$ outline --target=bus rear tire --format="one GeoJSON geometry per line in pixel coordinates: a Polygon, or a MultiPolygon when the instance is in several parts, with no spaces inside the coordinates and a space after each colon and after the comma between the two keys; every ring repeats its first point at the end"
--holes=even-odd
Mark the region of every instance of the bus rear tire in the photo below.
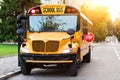
{"type": "Polygon", "coordinates": [[[86,63],[90,63],[91,61],[91,51],[89,47],[89,52],[83,57],[83,61],[81,62],[86,63]]]}

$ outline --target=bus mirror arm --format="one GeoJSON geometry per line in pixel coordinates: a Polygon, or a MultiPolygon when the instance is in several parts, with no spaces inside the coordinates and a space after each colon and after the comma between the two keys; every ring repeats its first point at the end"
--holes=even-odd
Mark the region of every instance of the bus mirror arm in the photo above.
{"type": "Polygon", "coordinates": [[[17,17],[17,24],[20,24],[21,23],[22,15],[20,13],[17,17]]]}
{"type": "Polygon", "coordinates": [[[20,13],[17,17],[17,24],[21,24],[21,21],[29,18],[27,17],[29,16],[25,16],[21,14],[20,13]]]}
{"type": "Polygon", "coordinates": [[[17,29],[21,28],[22,26],[19,22],[17,25],[17,29]]]}
{"type": "Polygon", "coordinates": [[[69,48],[72,48],[72,39],[75,37],[72,35],[70,35],[70,44],[68,44],[69,48]]]}
{"type": "Polygon", "coordinates": [[[75,33],[75,30],[71,29],[68,29],[67,32],[68,35],[70,35],[70,44],[68,45],[71,49],[72,47],[72,39],[74,38],[73,34],[75,33]]]}

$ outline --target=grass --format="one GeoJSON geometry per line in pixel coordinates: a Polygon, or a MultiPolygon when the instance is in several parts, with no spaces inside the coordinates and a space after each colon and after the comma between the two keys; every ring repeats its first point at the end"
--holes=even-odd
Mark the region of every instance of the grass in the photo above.
{"type": "Polygon", "coordinates": [[[9,44],[0,44],[0,57],[1,57],[9,56],[17,54],[18,48],[17,50],[17,45],[9,44]]]}

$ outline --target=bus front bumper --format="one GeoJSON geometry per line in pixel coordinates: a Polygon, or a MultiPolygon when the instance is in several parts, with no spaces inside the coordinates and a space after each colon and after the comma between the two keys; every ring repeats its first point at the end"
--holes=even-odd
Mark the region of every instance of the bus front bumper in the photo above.
{"type": "Polygon", "coordinates": [[[19,54],[19,57],[23,60],[28,63],[37,63],[48,64],[52,63],[50,64],[64,63],[73,63],[74,62],[76,58],[76,54],[60,54],[50,55],[46,55],[34,54],[30,54],[26,53],[28,54],[19,54]]]}

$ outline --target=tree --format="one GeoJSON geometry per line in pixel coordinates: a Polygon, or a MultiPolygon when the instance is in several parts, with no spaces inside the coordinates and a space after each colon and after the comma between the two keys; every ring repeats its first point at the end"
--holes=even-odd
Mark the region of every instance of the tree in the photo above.
{"type": "Polygon", "coordinates": [[[0,12],[0,20],[1,18],[0,27],[0,42],[7,41],[11,41],[11,40],[15,41],[15,40],[16,34],[15,36],[16,32],[15,34],[16,23],[15,25],[16,21],[17,11],[18,7],[17,9],[17,3],[21,2],[19,1],[21,0],[3,0],[0,4],[1,7],[0,12]]]}
{"type": "MultiPolygon", "coordinates": [[[[20,4],[19,5],[22,10],[22,11],[28,10],[30,7],[42,4],[40,2],[40,0],[22,0],[20,4]]],[[[23,13],[24,13],[25,12],[23,12],[23,13]]]]}
{"type": "Polygon", "coordinates": [[[107,26],[108,32],[108,36],[114,35],[113,34],[113,23],[110,19],[110,21],[108,21],[107,26]]]}
{"type": "Polygon", "coordinates": [[[101,41],[103,41],[108,33],[107,24],[110,19],[109,12],[108,13],[108,8],[104,6],[101,6],[93,4],[92,3],[88,4],[84,3],[86,4],[84,4],[81,6],[81,10],[93,23],[92,32],[93,32],[95,36],[95,40],[96,42],[101,41]]]}
{"type": "Polygon", "coordinates": [[[117,18],[114,23],[113,26],[113,33],[116,37],[117,35],[117,37],[120,42],[120,18],[117,18]]]}
{"type": "Polygon", "coordinates": [[[40,4],[40,0],[38,3],[38,0],[3,0],[0,4],[1,8],[0,11],[0,20],[1,18],[0,25],[0,42],[7,41],[15,41],[16,39],[16,16],[20,13],[24,13],[24,10],[29,8],[31,6],[36,4],[36,5],[40,4]]]}

